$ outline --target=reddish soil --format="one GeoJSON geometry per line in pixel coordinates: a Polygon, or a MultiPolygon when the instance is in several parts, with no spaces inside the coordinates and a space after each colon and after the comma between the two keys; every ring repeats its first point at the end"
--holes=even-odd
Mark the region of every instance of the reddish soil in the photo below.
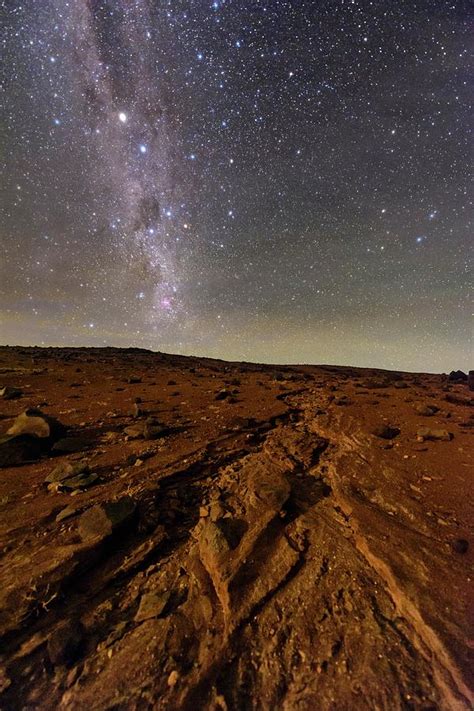
{"type": "Polygon", "coordinates": [[[444,375],[411,374],[331,366],[266,366],[155,354],[140,350],[0,348],[0,385],[22,390],[21,397],[0,400],[1,434],[28,408],[37,408],[68,426],[68,437],[85,437],[69,455],[50,451],[31,462],[0,468],[0,709],[167,709],[352,711],[362,709],[471,709],[473,700],[472,623],[467,614],[472,599],[473,523],[474,401],[466,383],[450,383],[444,375]],[[85,461],[96,479],[78,489],[44,482],[59,463],[85,461]],[[117,525],[108,505],[118,500],[130,510],[117,525]],[[434,441],[417,435],[421,428],[446,431],[447,437],[434,441]],[[389,425],[391,440],[372,434],[389,425]],[[417,408],[432,405],[434,414],[419,414],[417,408]]]}

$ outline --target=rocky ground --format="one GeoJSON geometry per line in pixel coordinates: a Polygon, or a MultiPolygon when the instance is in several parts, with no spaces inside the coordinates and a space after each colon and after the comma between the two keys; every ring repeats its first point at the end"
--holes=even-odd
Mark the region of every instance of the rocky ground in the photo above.
{"type": "Polygon", "coordinates": [[[176,709],[249,710],[470,709],[473,700],[472,649],[468,603],[472,588],[474,394],[461,374],[450,376],[400,373],[329,366],[275,367],[155,354],[140,350],[0,348],[0,530],[0,709],[176,709]]]}

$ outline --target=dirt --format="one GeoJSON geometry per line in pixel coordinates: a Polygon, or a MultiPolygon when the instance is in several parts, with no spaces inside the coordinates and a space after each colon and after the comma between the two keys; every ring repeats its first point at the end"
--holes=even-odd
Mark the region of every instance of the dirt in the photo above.
{"type": "Polygon", "coordinates": [[[26,462],[0,469],[0,709],[179,709],[246,710],[471,709],[473,704],[472,629],[473,512],[474,400],[466,382],[452,383],[445,375],[413,374],[330,366],[268,366],[165,355],[140,350],[0,348],[0,387],[8,386],[11,399],[0,399],[0,428],[3,435],[23,411],[34,408],[68,427],[66,437],[26,462]]]}

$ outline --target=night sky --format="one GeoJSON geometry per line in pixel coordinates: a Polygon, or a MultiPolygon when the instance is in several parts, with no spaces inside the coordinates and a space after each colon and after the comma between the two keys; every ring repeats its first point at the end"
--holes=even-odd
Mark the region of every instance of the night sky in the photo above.
{"type": "Polygon", "coordinates": [[[2,2],[2,115],[0,144],[2,160],[1,238],[2,343],[29,345],[132,345],[170,352],[269,362],[331,363],[429,371],[469,368],[472,207],[469,194],[472,21],[467,3],[441,0],[207,0],[9,0],[2,2]]]}

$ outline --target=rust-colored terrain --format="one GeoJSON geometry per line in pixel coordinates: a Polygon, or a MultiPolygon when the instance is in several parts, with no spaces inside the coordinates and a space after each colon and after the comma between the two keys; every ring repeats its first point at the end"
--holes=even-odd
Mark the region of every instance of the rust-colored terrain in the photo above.
{"type": "Polygon", "coordinates": [[[0,513],[0,709],[139,709],[356,711],[360,709],[470,710],[472,702],[472,622],[468,617],[472,578],[474,422],[473,395],[467,382],[441,375],[411,374],[331,366],[263,366],[157,354],[139,350],[1,348],[0,357],[0,513]]]}

